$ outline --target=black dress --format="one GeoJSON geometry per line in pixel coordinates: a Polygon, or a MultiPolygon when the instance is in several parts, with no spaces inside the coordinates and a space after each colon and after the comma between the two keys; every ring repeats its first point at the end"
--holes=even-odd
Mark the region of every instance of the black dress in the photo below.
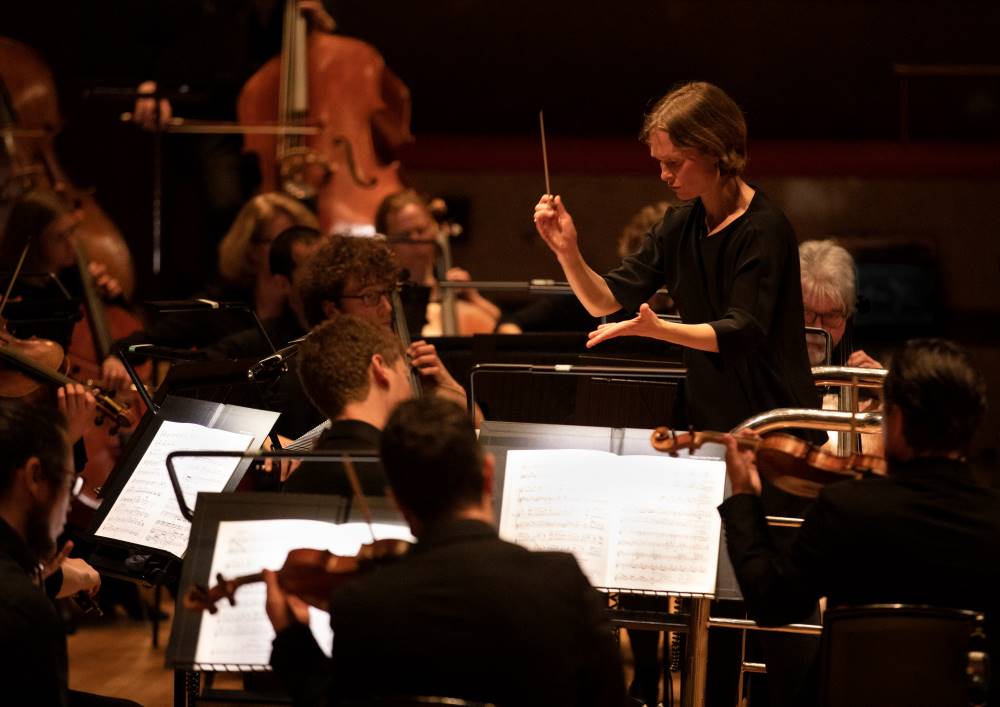
{"type": "Polygon", "coordinates": [[[776,407],[820,407],[819,399],[812,380],[803,330],[804,320],[796,237],[789,221],[758,189],[744,214],[717,234],[707,237],[704,206],[699,198],[671,212],[645,236],[641,250],[605,276],[612,293],[625,310],[634,312],[663,284],[675,300],[684,324],[708,323],[716,331],[719,354],[685,349],[684,358],[687,369],[687,406],[690,423],[700,429],[727,430],[751,416],[776,407]]]}

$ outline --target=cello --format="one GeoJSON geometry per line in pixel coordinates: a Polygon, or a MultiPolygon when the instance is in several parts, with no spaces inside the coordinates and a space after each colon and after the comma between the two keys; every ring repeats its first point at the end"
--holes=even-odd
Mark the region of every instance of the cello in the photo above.
{"type": "Polygon", "coordinates": [[[240,124],[313,125],[319,134],[245,134],[244,149],[258,155],[262,180],[261,191],[284,191],[301,200],[315,200],[322,230],[328,232],[372,224],[377,207],[386,196],[401,189],[395,151],[413,138],[410,132],[410,97],[407,87],[386,66],[382,57],[373,47],[362,41],[309,29],[298,0],[285,0],[281,56],[273,57],[246,82],[238,98],[237,113],[240,124]]]}

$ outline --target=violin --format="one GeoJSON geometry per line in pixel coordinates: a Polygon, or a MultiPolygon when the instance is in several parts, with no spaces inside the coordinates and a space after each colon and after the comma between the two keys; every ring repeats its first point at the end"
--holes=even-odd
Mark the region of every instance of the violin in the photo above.
{"type": "Polygon", "coordinates": [[[100,413],[111,421],[112,432],[117,432],[118,428],[131,426],[132,422],[127,413],[128,407],[116,401],[97,388],[67,376],[64,372],[68,363],[62,348],[55,342],[34,337],[19,340],[7,331],[4,322],[0,318],[0,363],[7,365],[0,369],[0,397],[21,398],[34,394],[43,384],[58,388],[73,383],[82,383],[95,398],[100,413]]]}
{"type": "MultiPolygon", "coordinates": [[[[393,328],[405,351],[409,348],[412,342],[406,317],[406,313],[401,300],[398,284],[389,292],[393,319],[393,328]]],[[[419,397],[423,391],[423,386],[419,374],[413,366],[408,364],[408,369],[412,391],[415,397],[419,397]]]]}
{"type": "MultiPolygon", "coordinates": [[[[403,540],[383,539],[362,546],[357,555],[350,557],[334,555],[327,550],[307,549],[296,549],[289,552],[281,569],[276,572],[278,583],[285,592],[299,597],[311,605],[326,611],[330,594],[339,587],[379,566],[398,559],[407,553],[411,544],[403,540]]],[[[231,606],[235,606],[235,592],[241,586],[264,581],[263,572],[229,579],[225,579],[220,572],[216,578],[217,584],[210,589],[198,584],[193,585],[184,596],[183,603],[185,608],[193,610],[207,610],[213,614],[217,612],[216,602],[226,598],[231,606]]]]}
{"type": "Polygon", "coordinates": [[[284,191],[295,198],[316,201],[321,228],[328,233],[343,225],[372,225],[377,207],[386,196],[402,189],[394,152],[413,138],[409,131],[410,99],[408,88],[385,65],[384,59],[372,46],[361,41],[309,29],[297,0],[285,0],[282,50],[280,56],[272,58],[245,83],[237,101],[237,116],[242,125],[316,126],[319,134],[311,135],[283,131],[279,134],[245,133],[244,150],[255,153],[259,159],[263,191],[284,191]]]}
{"type": "MultiPolygon", "coordinates": [[[[761,476],[778,488],[794,495],[814,499],[825,485],[839,481],[863,478],[867,476],[885,476],[887,472],[885,458],[858,453],[841,456],[825,450],[800,438],[784,433],[774,433],[762,438],[734,437],[740,449],[757,451],[757,469],[761,476]]],[[[693,431],[678,433],[666,427],[657,427],[652,434],[651,443],[656,450],[674,455],[681,449],[696,450],[708,442],[724,443],[724,433],[712,431],[693,431]]]]}

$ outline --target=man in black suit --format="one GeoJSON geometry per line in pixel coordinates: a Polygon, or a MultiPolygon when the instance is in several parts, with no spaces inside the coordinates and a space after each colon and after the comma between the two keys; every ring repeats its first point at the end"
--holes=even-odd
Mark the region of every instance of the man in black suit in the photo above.
{"type": "Polygon", "coordinates": [[[334,638],[332,662],[323,656],[303,621],[302,604],[280,591],[273,573],[268,573],[268,613],[277,633],[270,662],[300,705],[376,696],[425,695],[457,697],[512,706],[537,705],[615,707],[624,703],[624,686],[619,654],[598,593],[589,584],[572,555],[534,552],[498,539],[492,511],[494,460],[481,451],[466,412],[450,401],[425,397],[404,403],[393,413],[382,435],[381,454],[393,497],[418,540],[407,556],[333,592],[329,602],[334,638]]]}
{"type": "MultiPolygon", "coordinates": [[[[313,403],[330,421],[316,443],[316,451],[376,452],[379,445],[380,433],[394,408],[412,395],[408,364],[401,342],[391,330],[356,316],[336,313],[314,328],[299,348],[299,376],[303,388],[313,403]]],[[[327,463],[311,462],[302,465],[289,476],[283,488],[287,492],[336,494],[349,497],[353,492],[340,462],[327,463]]],[[[384,496],[385,478],[380,464],[356,464],[363,492],[367,495],[384,496]]]]}
{"type": "MultiPolygon", "coordinates": [[[[810,615],[818,598],[825,596],[830,606],[881,603],[925,604],[986,611],[987,631],[997,656],[1000,600],[1000,492],[976,486],[964,455],[985,409],[985,383],[962,348],[941,339],[909,341],[895,356],[884,386],[885,404],[883,431],[889,467],[888,477],[838,483],[823,489],[790,548],[783,553],[775,549],[759,499],[760,483],[752,453],[738,451],[734,438],[728,438],[727,469],[734,494],[719,507],[726,527],[727,547],[752,619],[769,627],[799,621],[810,615]]],[[[814,696],[815,683],[803,686],[803,702],[814,696]]]]}

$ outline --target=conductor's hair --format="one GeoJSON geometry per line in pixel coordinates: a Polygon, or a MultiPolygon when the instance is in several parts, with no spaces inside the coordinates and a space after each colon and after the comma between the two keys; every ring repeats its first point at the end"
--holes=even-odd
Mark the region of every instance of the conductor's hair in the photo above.
{"type": "Polygon", "coordinates": [[[986,388],[984,378],[965,349],[950,341],[942,339],[915,339],[905,343],[894,356],[884,384],[884,394],[887,405],[894,405],[901,411],[905,441],[917,453],[966,452],[986,409],[986,388]]]}
{"type": "Polygon", "coordinates": [[[463,509],[481,503],[483,491],[483,455],[467,412],[455,402],[430,396],[426,396],[401,403],[391,415],[381,437],[381,460],[393,494],[399,503],[417,516],[424,525],[431,525],[463,509]]]}
{"type": "Polygon", "coordinates": [[[6,497],[12,486],[16,470],[22,467],[33,457],[39,458],[42,471],[48,481],[54,485],[60,484],[66,474],[65,459],[67,448],[67,431],[65,418],[56,408],[44,405],[32,405],[9,399],[1,399],[0,404],[0,446],[3,450],[0,460],[0,497],[6,497]]]}
{"type": "Polygon", "coordinates": [[[658,101],[646,115],[640,136],[643,141],[649,143],[655,130],[665,131],[674,145],[680,148],[695,149],[715,159],[722,176],[737,176],[743,173],[747,160],[747,130],[744,116],[738,105],[723,91],[713,84],[702,82],[693,82],[678,86],[658,101]]]}
{"type": "Polygon", "coordinates": [[[369,369],[373,357],[378,353],[388,366],[396,363],[404,354],[402,343],[390,329],[352,315],[338,314],[313,329],[299,348],[298,373],[304,390],[311,401],[329,419],[334,419],[340,415],[348,403],[362,401],[367,397],[370,388],[369,369]]]}

